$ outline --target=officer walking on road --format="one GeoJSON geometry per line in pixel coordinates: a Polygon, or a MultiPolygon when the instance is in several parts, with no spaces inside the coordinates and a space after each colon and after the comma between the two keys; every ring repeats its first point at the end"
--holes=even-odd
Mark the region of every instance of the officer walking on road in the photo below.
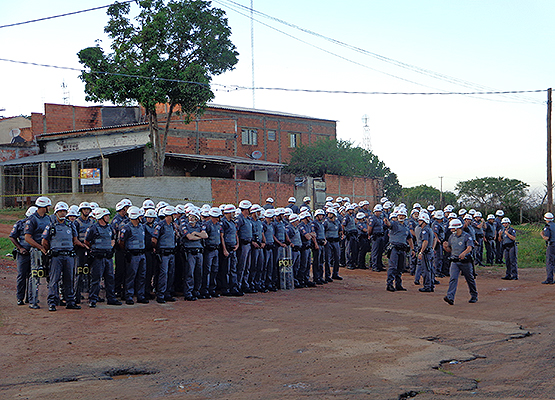
{"type": "Polygon", "coordinates": [[[25,218],[16,222],[13,227],[10,233],[9,238],[14,245],[16,253],[15,256],[17,264],[17,289],[16,296],[18,305],[24,305],[26,293],[29,299],[29,294],[27,293],[30,274],[31,274],[31,264],[30,253],[31,245],[25,241],[25,223],[37,210],[37,206],[30,206],[25,214],[25,218]]]}
{"type": "Polygon", "coordinates": [[[546,271],[547,275],[546,280],[541,283],[544,284],[554,284],[555,258],[555,228],[554,215],[550,212],[544,214],[545,226],[541,233],[541,237],[545,240],[547,245],[546,254],[546,271]]]}

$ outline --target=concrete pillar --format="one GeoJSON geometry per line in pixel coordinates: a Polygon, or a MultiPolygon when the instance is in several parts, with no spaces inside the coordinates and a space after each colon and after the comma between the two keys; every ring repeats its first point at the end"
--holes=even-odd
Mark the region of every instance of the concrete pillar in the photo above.
{"type": "Polygon", "coordinates": [[[79,174],[78,161],[73,160],[72,162],[71,160],[71,169],[72,189],[72,193],[76,195],[79,191],[79,179],[80,175],[79,174]]]}
{"type": "Polygon", "coordinates": [[[49,163],[43,162],[40,164],[41,186],[41,194],[43,195],[47,195],[48,193],[48,171],[49,163]]]}
{"type": "Polygon", "coordinates": [[[109,159],[107,158],[102,158],[101,178],[102,185],[108,178],[109,180],[109,159]]]}
{"type": "Polygon", "coordinates": [[[5,196],[4,198],[5,190],[5,186],[4,167],[2,166],[0,166],[0,208],[4,208],[5,206],[5,196]]]}

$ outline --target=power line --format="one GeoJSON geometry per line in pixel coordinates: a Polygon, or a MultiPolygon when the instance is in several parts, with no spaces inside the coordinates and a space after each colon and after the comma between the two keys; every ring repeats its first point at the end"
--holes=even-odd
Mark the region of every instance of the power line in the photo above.
{"type": "MultiPolygon", "coordinates": [[[[15,23],[3,25],[0,25],[0,28],[12,27],[31,23],[43,21],[62,17],[67,16],[88,12],[110,7],[113,4],[108,4],[110,5],[106,5],[88,9],[73,12],[62,14],[31,20],[15,23]]],[[[126,0],[119,3],[121,4],[130,3],[136,0],[126,0]]]]}
{"type": "MultiPolygon", "coordinates": [[[[420,67],[396,60],[346,43],[318,33],[261,12],[250,8],[232,0],[213,0],[219,4],[226,5],[234,11],[240,14],[245,15],[233,8],[231,5],[253,12],[265,18],[273,20],[287,26],[311,35],[325,40],[340,46],[372,57],[377,59],[411,71],[453,84],[481,91],[496,91],[493,88],[477,84],[420,67]]],[[[256,21],[277,31],[318,49],[337,56],[353,63],[353,61],[324,49],[313,45],[261,22],[256,21]]],[[[368,67],[355,61],[354,63],[393,77],[399,79],[422,86],[430,88],[430,86],[424,85],[417,82],[411,81],[389,73],[368,67]]],[[[525,102],[541,104],[538,100],[530,98],[515,98],[520,102],[525,102]]],[[[436,88],[432,89],[441,90],[436,88]]]]}
{"type": "MultiPolygon", "coordinates": [[[[395,92],[373,91],[358,91],[336,90],[311,89],[295,88],[263,87],[251,87],[236,85],[232,85],[212,84],[213,85],[220,86],[229,90],[258,90],[313,93],[341,94],[376,95],[469,95],[498,95],[509,94],[532,93],[546,92],[548,89],[524,90],[486,91],[462,92],[395,92]]],[[[99,71],[90,71],[87,73],[92,73],[150,80],[159,81],[165,81],[179,83],[198,84],[196,85],[211,87],[211,85],[206,83],[165,78],[155,77],[99,71]]],[[[0,61],[43,67],[67,70],[79,72],[85,72],[77,68],[21,61],[0,58],[0,61]]]]}

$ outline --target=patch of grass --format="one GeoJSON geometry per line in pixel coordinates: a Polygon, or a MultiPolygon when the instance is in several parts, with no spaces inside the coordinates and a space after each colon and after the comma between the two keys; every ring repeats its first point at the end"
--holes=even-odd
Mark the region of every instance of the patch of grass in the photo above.
{"type": "Polygon", "coordinates": [[[518,268],[541,268],[545,267],[546,257],[546,246],[545,241],[541,238],[540,233],[543,228],[543,224],[524,224],[526,225],[514,226],[514,227],[517,232],[518,250],[518,268]]]}
{"type": "Polygon", "coordinates": [[[14,246],[12,242],[11,242],[9,238],[1,237],[0,238],[0,258],[5,259],[12,259],[14,258],[10,257],[5,256],[13,251],[14,246]]]}

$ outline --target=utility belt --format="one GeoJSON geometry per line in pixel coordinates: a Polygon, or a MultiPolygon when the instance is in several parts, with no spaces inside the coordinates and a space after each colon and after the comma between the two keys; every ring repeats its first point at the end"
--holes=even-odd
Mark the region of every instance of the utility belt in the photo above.
{"type": "Polygon", "coordinates": [[[162,256],[166,256],[171,255],[176,253],[175,249],[171,248],[173,249],[158,249],[157,253],[162,256]]]}
{"type": "Polygon", "coordinates": [[[91,257],[96,258],[108,258],[106,259],[112,258],[113,255],[113,251],[111,250],[92,250],[90,254],[91,257]]]}
{"type": "Polygon", "coordinates": [[[196,248],[190,249],[184,248],[185,252],[192,255],[196,255],[202,253],[203,249],[201,248],[196,248]]]}
{"type": "Polygon", "coordinates": [[[292,251],[299,252],[301,251],[302,247],[303,246],[292,246],[292,251]]]}
{"type": "Polygon", "coordinates": [[[64,256],[75,257],[76,255],[75,251],[71,250],[52,250],[52,257],[64,256]]]}
{"type": "Polygon", "coordinates": [[[212,251],[217,250],[219,249],[219,245],[205,245],[205,250],[208,251],[212,251]]]}
{"type": "Polygon", "coordinates": [[[407,252],[410,250],[410,246],[406,244],[398,244],[392,243],[392,247],[397,250],[400,251],[407,252]]]}
{"type": "Polygon", "coordinates": [[[372,235],[371,235],[373,239],[377,238],[382,237],[385,235],[384,232],[379,232],[377,233],[372,233],[372,235]]]}
{"type": "Polygon", "coordinates": [[[132,249],[134,250],[128,249],[127,252],[133,256],[135,256],[145,254],[145,249],[132,249]]]}
{"type": "Polygon", "coordinates": [[[485,236],[482,234],[476,234],[476,238],[482,238],[485,236]]]}
{"type": "Polygon", "coordinates": [[[471,263],[473,260],[472,256],[469,254],[467,254],[464,259],[461,260],[458,256],[452,256],[448,257],[448,260],[452,262],[465,263],[471,263]]]}
{"type": "Polygon", "coordinates": [[[346,234],[347,238],[350,238],[354,236],[357,236],[357,232],[355,231],[351,231],[353,232],[347,232],[346,234]]]}
{"type": "Polygon", "coordinates": [[[266,250],[273,250],[275,248],[275,244],[273,243],[266,243],[265,247],[263,248],[266,250]]]}
{"type": "Polygon", "coordinates": [[[230,249],[234,248],[236,245],[237,244],[225,243],[225,246],[228,251],[232,251],[230,249]]]}
{"type": "Polygon", "coordinates": [[[301,251],[302,250],[310,249],[311,245],[310,247],[311,242],[310,242],[306,241],[308,242],[303,243],[301,247],[301,251]]]}
{"type": "Polygon", "coordinates": [[[323,246],[325,242],[325,239],[317,239],[317,242],[319,246],[323,246]]]}
{"type": "Polygon", "coordinates": [[[515,247],[516,243],[517,242],[512,242],[510,243],[503,243],[502,245],[503,249],[509,249],[513,247],[515,247]]]}
{"type": "Polygon", "coordinates": [[[253,241],[249,240],[240,239],[240,244],[243,245],[251,244],[251,242],[253,241]]]}
{"type": "Polygon", "coordinates": [[[328,240],[327,238],[328,242],[334,243],[335,242],[339,242],[340,240],[340,238],[328,238],[328,240]]]}

